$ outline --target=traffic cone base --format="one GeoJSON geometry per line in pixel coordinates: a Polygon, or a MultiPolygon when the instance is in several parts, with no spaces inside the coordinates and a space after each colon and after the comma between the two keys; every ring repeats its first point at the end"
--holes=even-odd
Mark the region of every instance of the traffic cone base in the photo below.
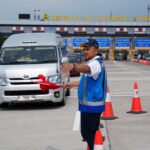
{"type": "Polygon", "coordinates": [[[105,120],[113,120],[119,118],[115,116],[111,116],[113,117],[103,117],[100,119],[105,120]]]}
{"type": "Polygon", "coordinates": [[[137,111],[128,111],[127,113],[137,114],[146,113],[148,112],[145,111],[137,112],[139,111],[135,112],[137,111]]]}
{"type": "Polygon", "coordinates": [[[106,108],[102,115],[101,119],[104,120],[113,120],[119,118],[115,116],[114,116],[111,102],[105,102],[106,108]]]}
{"type": "Polygon", "coordinates": [[[104,150],[104,146],[102,145],[94,145],[94,150],[104,150]]]}
{"type": "MultiPolygon", "coordinates": [[[[94,145],[94,150],[104,150],[104,146],[102,145],[94,145]]],[[[87,150],[90,150],[89,146],[87,146],[87,150]]]]}

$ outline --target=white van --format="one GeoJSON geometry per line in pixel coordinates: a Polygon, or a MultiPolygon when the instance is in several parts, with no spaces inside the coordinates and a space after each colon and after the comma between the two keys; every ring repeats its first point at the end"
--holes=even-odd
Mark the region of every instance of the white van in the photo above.
{"type": "Polygon", "coordinates": [[[69,81],[69,75],[65,75],[60,72],[60,65],[63,63],[67,63],[68,61],[67,57],[62,57],[62,53],[61,51],[64,47],[63,39],[60,35],[53,33],[23,33],[21,34],[15,34],[10,36],[4,43],[0,52],[0,104],[5,104],[17,102],[44,101],[48,101],[57,102],[62,105],[66,104],[65,103],[65,95],[69,96],[70,91],[66,89],[61,88],[54,90],[49,90],[42,92],[38,84],[34,83],[40,80],[37,75],[42,74],[46,77],[48,81],[52,81],[53,83],[57,83],[62,85],[69,81]]]}

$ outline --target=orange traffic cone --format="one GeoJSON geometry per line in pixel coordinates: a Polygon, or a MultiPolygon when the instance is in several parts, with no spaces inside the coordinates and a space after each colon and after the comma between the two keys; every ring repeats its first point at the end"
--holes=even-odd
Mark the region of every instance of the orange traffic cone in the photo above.
{"type": "MultiPolygon", "coordinates": [[[[103,139],[102,132],[99,130],[97,130],[95,135],[94,144],[94,150],[103,150],[104,148],[103,143],[103,139]]],[[[87,146],[87,150],[90,150],[90,148],[91,147],[87,146]]]]}
{"type": "Polygon", "coordinates": [[[104,150],[103,140],[102,133],[100,130],[97,130],[95,135],[94,146],[94,150],[104,150]]]}
{"type": "Polygon", "coordinates": [[[134,97],[132,98],[132,102],[131,111],[127,112],[128,113],[132,113],[137,114],[142,113],[146,113],[146,111],[143,111],[142,108],[139,95],[138,88],[138,84],[136,81],[134,84],[134,97]]]}
{"type": "Polygon", "coordinates": [[[107,91],[105,105],[105,110],[102,114],[102,115],[101,119],[106,120],[113,120],[119,118],[115,116],[114,117],[113,110],[110,96],[110,92],[109,87],[107,87],[107,91]]]}

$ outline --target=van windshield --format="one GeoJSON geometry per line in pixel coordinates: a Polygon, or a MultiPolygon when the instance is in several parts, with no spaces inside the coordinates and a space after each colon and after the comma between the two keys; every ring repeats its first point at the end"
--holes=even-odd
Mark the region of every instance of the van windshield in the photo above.
{"type": "Polygon", "coordinates": [[[55,46],[32,46],[28,47],[15,47],[3,48],[0,55],[0,64],[8,65],[15,64],[32,64],[49,63],[56,63],[58,61],[57,56],[57,51],[55,46]]]}

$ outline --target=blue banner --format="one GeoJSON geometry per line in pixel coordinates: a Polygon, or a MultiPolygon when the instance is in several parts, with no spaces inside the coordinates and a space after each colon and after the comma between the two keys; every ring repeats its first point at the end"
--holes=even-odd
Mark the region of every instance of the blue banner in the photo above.
{"type": "Polygon", "coordinates": [[[51,31],[55,31],[55,27],[48,27],[48,30],[51,31]]]}
{"type": "Polygon", "coordinates": [[[134,39],[135,47],[141,48],[140,47],[146,48],[150,48],[150,38],[143,38],[139,39],[135,39],[135,41],[134,39]]]}
{"type": "Polygon", "coordinates": [[[64,38],[64,46],[67,47],[68,45],[68,39],[66,38],[64,38]]]}
{"type": "Polygon", "coordinates": [[[100,48],[109,48],[110,46],[110,38],[96,38],[96,39],[98,42],[100,48]]]}
{"type": "Polygon", "coordinates": [[[115,41],[115,48],[129,48],[130,46],[130,39],[128,38],[116,38],[115,41]]]}
{"type": "Polygon", "coordinates": [[[88,38],[73,38],[72,41],[72,46],[75,47],[80,47],[80,44],[83,43],[87,42],[88,40],[88,38]]]}

